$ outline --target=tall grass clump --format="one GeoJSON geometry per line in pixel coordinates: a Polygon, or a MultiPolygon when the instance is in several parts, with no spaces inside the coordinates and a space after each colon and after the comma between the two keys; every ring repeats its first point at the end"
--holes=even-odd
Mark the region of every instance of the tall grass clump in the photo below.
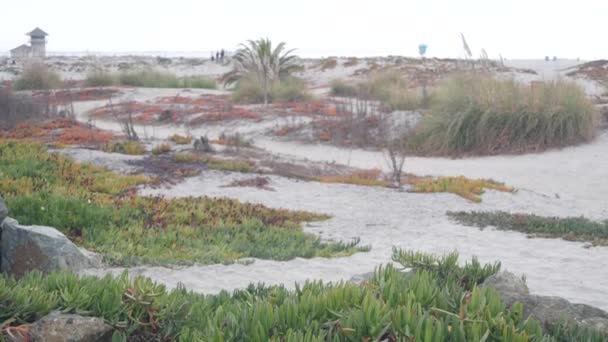
{"type": "Polygon", "coordinates": [[[160,88],[190,88],[215,89],[216,85],[215,81],[203,76],[186,76],[180,77],[170,72],[156,70],[154,69],[144,69],[133,71],[125,71],[118,73],[114,73],[103,70],[96,70],[86,75],[85,85],[91,87],[95,87],[119,85],[137,87],[160,88]]]}
{"type": "Polygon", "coordinates": [[[251,285],[245,289],[211,295],[204,295],[189,291],[182,286],[172,290],[141,276],[130,277],[126,272],[119,276],[107,275],[101,278],[64,272],[59,272],[44,276],[34,271],[17,280],[0,274],[0,321],[4,322],[0,334],[12,328],[17,330],[54,310],[101,317],[114,328],[112,341],[274,341],[299,342],[344,341],[459,341],[463,342],[494,341],[517,342],[581,341],[598,342],[605,341],[606,333],[566,325],[545,330],[537,319],[524,316],[524,307],[520,302],[506,307],[495,288],[477,286],[487,277],[499,270],[500,264],[481,264],[476,259],[459,266],[457,253],[439,257],[395,249],[392,256],[395,263],[378,267],[364,284],[309,281],[297,285],[294,291],[281,286],[251,285]],[[411,272],[402,272],[405,267],[411,272]]]}
{"type": "Polygon", "coordinates": [[[359,93],[356,85],[352,84],[340,79],[335,79],[330,82],[330,95],[340,97],[356,97],[359,93]]]}
{"type": "Polygon", "coordinates": [[[118,80],[117,75],[103,70],[96,70],[87,74],[85,80],[85,86],[90,87],[106,87],[116,85],[118,84],[118,80]]]}
{"type": "Polygon", "coordinates": [[[216,89],[216,82],[209,78],[202,76],[187,76],[180,78],[181,86],[180,88],[186,88],[207,89],[216,89]]]}
{"type": "Polygon", "coordinates": [[[44,63],[38,62],[34,62],[25,66],[22,74],[15,80],[14,85],[15,90],[45,90],[58,88],[62,86],[62,81],[59,74],[49,69],[44,63]]]}
{"type": "Polygon", "coordinates": [[[414,110],[420,108],[422,103],[422,97],[418,94],[416,89],[410,88],[407,81],[397,74],[385,72],[377,72],[369,75],[368,78],[357,83],[348,83],[342,80],[333,80],[330,84],[330,93],[332,96],[349,97],[354,97],[366,100],[372,100],[379,101],[385,110],[389,111],[400,110],[414,110]]]}
{"type": "Polygon", "coordinates": [[[598,120],[593,104],[587,99],[583,90],[573,83],[565,81],[558,81],[525,85],[513,80],[500,80],[489,76],[479,75],[458,75],[447,80],[435,93],[431,112],[423,117],[416,130],[412,145],[422,153],[445,155],[519,153],[538,151],[585,142],[593,139],[598,120]]]}
{"type": "Polygon", "coordinates": [[[121,85],[140,87],[167,88],[179,88],[179,81],[176,75],[168,72],[164,72],[151,69],[147,69],[145,70],[124,72],[119,75],[119,80],[121,85]]]}
{"type": "Polygon", "coordinates": [[[288,76],[281,80],[273,80],[269,93],[266,96],[262,86],[253,75],[242,77],[236,84],[232,95],[233,101],[241,103],[263,103],[264,101],[273,102],[298,102],[310,100],[312,97],[308,90],[304,81],[293,76],[288,76]]]}
{"type": "Polygon", "coordinates": [[[400,76],[394,73],[384,72],[378,72],[370,75],[369,79],[359,85],[363,94],[367,96],[371,99],[377,100],[385,104],[391,110],[412,110],[418,108],[420,101],[414,90],[410,89],[406,81],[400,76]]]}

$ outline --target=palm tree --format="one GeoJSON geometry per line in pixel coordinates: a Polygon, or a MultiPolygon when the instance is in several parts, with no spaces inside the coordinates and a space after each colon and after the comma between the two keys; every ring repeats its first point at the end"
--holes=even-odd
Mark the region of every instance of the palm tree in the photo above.
{"type": "Polygon", "coordinates": [[[257,81],[262,86],[264,95],[264,104],[268,105],[268,98],[272,84],[276,81],[283,79],[297,67],[295,63],[296,56],[291,54],[295,49],[285,51],[285,43],[281,42],[273,49],[272,42],[267,38],[262,38],[255,41],[250,40],[245,43],[241,44],[234,57],[234,69],[223,76],[224,84],[226,86],[237,82],[247,75],[253,75],[257,81]]]}

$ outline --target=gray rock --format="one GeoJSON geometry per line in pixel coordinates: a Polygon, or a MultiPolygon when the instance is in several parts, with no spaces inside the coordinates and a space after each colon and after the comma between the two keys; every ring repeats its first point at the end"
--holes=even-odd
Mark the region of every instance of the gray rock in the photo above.
{"type": "Polygon", "coordinates": [[[6,218],[2,224],[2,236],[0,241],[1,271],[19,277],[30,271],[37,270],[45,274],[54,271],[68,269],[75,271],[79,271],[85,268],[99,266],[89,256],[85,254],[62,233],[51,227],[37,226],[22,226],[14,219],[6,218]]]}
{"type": "Polygon", "coordinates": [[[581,322],[582,324],[583,325],[588,327],[599,331],[608,332],[608,318],[605,318],[595,317],[593,318],[585,319],[581,322]]]}
{"type": "Polygon", "coordinates": [[[359,284],[360,284],[368,280],[372,277],[374,273],[373,272],[369,272],[367,273],[366,273],[355,275],[348,280],[348,283],[359,284]]]}
{"type": "Polygon", "coordinates": [[[508,308],[517,301],[521,301],[521,297],[529,295],[529,290],[523,278],[519,277],[512,273],[507,271],[502,271],[491,276],[486,279],[482,286],[487,286],[495,288],[500,294],[503,301],[508,308]]]}
{"type": "Polygon", "coordinates": [[[600,309],[584,304],[575,304],[559,297],[531,295],[523,279],[516,276],[509,272],[501,272],[486,279],[482,286],[489,286],[495,288],[501,296],[506,306],[509,307],[515,302],[519,302],[523,304],[524,312],[524,317],[533,317],[543,324],[545,328],[564,322],[570,325],[575,325],[584,328],[592,328],[608,334],[608,313],[600,309]]]}
{"type": "Polygon", "coordinates": [[[8,215],[8,209],[3,199],[0,196],[0,222],[1,224],[8,215]]]}
{"type": "Polygon", "coordinates": [[[59,312],[54,312],[33,323],[29,330],[30,338],[31,342],[107,342],[112,341],[113,328],[100,318],[92,317],[87,317],[71,314],[63,314],[59,312]]]}

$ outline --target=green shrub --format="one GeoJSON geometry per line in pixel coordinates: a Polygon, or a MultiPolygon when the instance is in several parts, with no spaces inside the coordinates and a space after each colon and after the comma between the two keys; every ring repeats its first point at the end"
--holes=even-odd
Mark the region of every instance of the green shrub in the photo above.
{"type": "Polygon", "coordinates": [[[23,72],[14,82],[14,88],[17,90],[46,90],[62,87],[62,81],[59,74],[49,69],[44,63],[39,62],[35,62],[25,66],[23,72]]]}
{"type": "Polygon", "coordinates": [[[187,76],[181,78],[180,81],[182,83],[180,88],[186,88],[207,89],[216,89],[217,87],[215,81],[206,77],[202,76],[187,76]]]}
{"type": "Polygon", "coordinates": [[[144,146],[140,143],[135,141],[126,141],[122,142],[115,142],[106,144],[102,149],[105,152],[114,153],[118,153],[132,155],[140,155],[145,154],[146,151],[144,146]]]}
{"type": "Polygon", "coordinates": [[[255,164],[249,160],[241,159],[221,159],[190,152],[180,152],[173,155],[173,161],[180,163],[203,163],[210,169],[233,172],[251,173],[255,171],[255,164]]]}
{"type": "Polygon", "coordinates": [[[446,155],[516,153],[545,150],[554,147],[560,147],[593,140],[597,122],[597,114],[592,104],[579,87],[572,83],[561,81],[546,83],[532,87],[518,83],[514,80],[499,80],[488,76],[474,75],[459,75],[447,80],[434,95],[435,99],[430,114],[424,115],[411,142],[413,146],[423,153],[446,155]]]}
{"type": "Polygon", "coordinates": [[[274,102],[298,102],[309,101],[312,97],[308,91],[306,85],[304,81],[298,78],[290,76],[279,82],[275,82],[271,90],[271,97],[274,102]]]}
{"type": "Polygon", "coordinates": [[[513,214],[505,212],[448,212],[448,216],[461,224],[483,228],[491,226],[501,230],[510,230],[517,231],[537,236],[544,237],[561,238],[572,241],[581,241],[590,242],[595,245],[608,246],[608,221],[598,222],[581,217],[560,218],[554,217],[545,217],[529,214],[513,214]]]}
{"type": "Polygon", "coordinates": [[[356,85],[350,84],[343,80],[335,79],[330,82],[330,95],[334,96],[343,97],[356,97],[359,93],[356,85]]]}
{"type": "Polygon", "coordinates": [[[124,72],[118,75],[119,81],[121,85],[140,87],[167,88],[179,88],[179,80],[177,76],[171,73],[149,69],[144,70],[124,72]]]}
{"type": "Polygon", "coordinates": [[[379,101],[386,106],[388,110],[413,110],[419,108],[421,103],[420,96],[413,90],[409,88],[407,83],[399,74],[384,72],[372,73],[367,80],[359,84],[360,97],[367,98],[379,101]]]}
{"type": "Polygon", "coordinates": [[[166,143],[161,143],[153,148],[151,151],[154,155],[156,155],[168,153],[172,150],[171,145],[170,145],[166,143]]]}
{"type": "Polygon", "coordinates": [[[178,152],[173,155],[173,161],[174,161],[178,163],[192,163],[199,162],[203,160],[202,156],[199,155],[191,152],[178,152]]]}
{"type": "Polygon", "coordinates": [[[116,75],[102,70],[95,70],[95,71],[88,73],[85,79],[85,87],[106,87],[116,85],[118,84],[118,80],[116,75]]]}
{"type": "Polygon", "coordinates": [[[168,139],[176,144],[181,145],[186,145],[192,143],[193,138],[190,136],[184,136],[177,134],[172,134],[168,139]]]}
{"type": "Polygon", "coordinates": [[[342,80],[333,80],[330,84],[330,93],[332,96],[351,97],[356,97],[362,99],[379,101],[387,111],[402,110],[413,110],[417,109],[421,106],[422,102],[421,96],[413,89],[409,88],[406,81],[400,76],[393,73],[380,72],[373,73],[366,79],[357,83],[350,84],[342,80]]]}
{"type": "MultiPolygon", "coordinates": [[[[256,78],[252,75],[248,75],[240,79],[236,83],[233,91],[232,96],[233,101],[240,103],[263,103],[264,99],[264,92],[263,88],[259,83],[256,78]]],[[[271,103],[271,94],[268,99],[271,103]]]]}
{"type": "MultiPolygon", "coordinates": [[[[274,82],[270,90],[269,98],[269,102],[294,102],[311,100],[311,96],[307,89],[304,81],[293,76],[289,76],[282,80],[274,82]]],[[[232,97],[235,102],[246,103],[264,103],[264,93],[263,88],[253,76],[249,76],[240,79],[236,84],[232,97]]]]}
{"type": "Polygon", "coordinates": [[[254,167],[252,163],[246,160],[219,159],[215,158],[206,158],[205,162],[208,168],[218,170],[235,172],[250,173],[255,171],[254,167]]]}
{"type": "Polygon", "coordinates": [[[376,269],[370,279],[362,284],[343,283],[325,284],[319,281],[308,281],[291,291],[279,286],[251,285],[247,288],[230,293],[223,291],[216,295],[197,294],[182,287],[172,290],[139,276],[130,277],[126,272],[117,277],[107,276],[100,278],[64,272],[43,276],[38,273],[30,273],[18,280],[0,274],[0,320],[13,327],[29,323],[54,310],[101,317],[115,328],[114,340],[145,341],[362,341],[496,341],[515,342],[582,341],[599,342],[605,340],[606,335],[591,330],[573,329],[567,326],[551,327],[552,335],[544,334],[538,321],[523,316],[523,306],[518,302],[506,308],[495,289],[476,287],[484,278],[498,270],[497,265],[481,265],[475,260],[461,268],[456,262],[457,254],[439,258],[428,255],[395,250],[394,255],[400,265],[389,264],[376,269]],[[411,272],[402,272],[399,267],[411,267],[411,272]]]}
{"type": "Polygon", "coordinates": [[[89,86],[100,86],[119,85],[139,87],[158,88],[191,88],[216,89],[216,81],[203,76],[188,76],[180,77],[170,72],[162,71],[151,69],[144,69],[136,71],[126,71],[116,74],[111,73],[104,71],[97,71],[87,76],[85,83],[89,86]]]}

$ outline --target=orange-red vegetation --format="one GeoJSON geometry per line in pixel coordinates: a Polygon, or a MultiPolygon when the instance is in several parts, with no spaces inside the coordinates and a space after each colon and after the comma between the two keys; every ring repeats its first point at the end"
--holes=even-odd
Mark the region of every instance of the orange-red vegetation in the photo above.
{"type": "Polygon", "coordinates": [[[160,97],[146,103],[136,102],[124,102],[112,105],[107,105],[92,111],[91,116],[98,117],[112,118],[115,116],[122,118],[129,114],[133,115],[133,121],[141,123],[165,122],[178,123],[187,122],[191,124],[199,124],[207,122],[211,122],[240,119],[245,119],[258,120],[262,118],[259,115],[247,109],[233,106],[224,96],[205,95],[200,97],[173,96],[167,97],[160,97]]]}
{"type": "Polygon", "coordinates": [[[273,108],[288,112],[292,114],[314,115],[337,116],[337,110],[335,105],[332,101],[324,99],[325,100],[320,100],[304,102],[285,102],[277,103],[273,104],[273,108]]]}
{"type": "Polygon", "coordinates": [[[325,176],[319,177],[319,181],[323,183],[339,183],[359,185],[370,186],[385,186],[388,184],[384,181],[379,178],[383,175],[380,169],[370,169],[368,170],[363,170],[355,171],[349,174],[343,175],[329,176],[325,176]]]}
{"type": "Polygon", "coordinates": [[[56,143],[64,145],[77,145],[104,144],[113,139],[113,134],[96,129],[69,119],[57,119],[40,123],[23,123],[11,130],[0,133],[0,137],[4,139],[23,140],[50,143],[56,143]]]}

